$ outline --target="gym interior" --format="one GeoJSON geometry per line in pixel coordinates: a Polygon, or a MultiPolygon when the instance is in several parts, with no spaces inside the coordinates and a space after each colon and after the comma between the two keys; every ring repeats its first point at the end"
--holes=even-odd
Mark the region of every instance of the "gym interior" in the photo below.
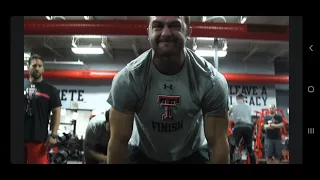
{"type": "MultiPolygon", "coordinates": [[[[53,164],[82,164],[82,145],[85,132],[90,116],[104,113],[111,106],[105,101],[108,97],[113,77],[129,62],[137,57],[150,48],[150,44],[147,38],[147,24],[148,16],[25,16],[24,56],[25,68],[24,78],[28,78],[28,72],[26,67],[28,59],[32,53],[40,54],[44,58],[45,66],[44,79],[59,89],[62,105],[60,130],[60,145],[51,152],[51,160],[53,164]]],[[[283,118],[285,126],[282,131],[284,148],[282,162],[287,164],[289,160],[288,142],[289,136],[288,130],[289,124],[289,35],[288,30],[289,16],[191,16],[192,35],[187,42],[187,47],[191,49],[214,65],[227,79],[229,86],[229,106],[236,104],[236,94],[242,92],[246,97],[246,103],[252,107],[252,119],[255,125],[253,144],[258,163],[263,164],[265,160],[263,149],[263,129],[261,124],[270,104],[275,104],[278,112],[283,118]]],[[[248,159],[244,148],[240,153],[241,164],[248,164],[248,159]]]]}

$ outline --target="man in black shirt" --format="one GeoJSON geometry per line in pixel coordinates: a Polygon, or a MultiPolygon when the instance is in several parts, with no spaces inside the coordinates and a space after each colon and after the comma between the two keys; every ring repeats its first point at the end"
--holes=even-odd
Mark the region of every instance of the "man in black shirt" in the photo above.
{"type": "Polygon", "coordinates": [[[60,123],[61,102],[58,91],[54,86],[43,80],[42,75],[44,71],[44,63],[42,58],[38,55],[34,54],[29,59],[28,65],[29,75],[29,80],[25,80],[24,85],[25,114],[24,123],[24,141],[25,163],[32,164],[48,164],[48,149],[52,147],[56,143],[57,133],[60,123]],[[49,122],[50,112],[52,112],[51,122],[52,132],[49,136],[48,134],[48,126],[49,122]]]}
{"type": "Polygon", "coordinates": [[[265,155],[267,159],[267,164],[280,164],[280,160],[281,158],[283,145],[282,144],[281,133],[280,129],[284,126],[283,123],[282,116],[276,114],[276,108],[274,104],[271,104],[269,107],[270,115],[265,116],[264,119],[264,129],[266,130],[265,145],[265,155]]]}

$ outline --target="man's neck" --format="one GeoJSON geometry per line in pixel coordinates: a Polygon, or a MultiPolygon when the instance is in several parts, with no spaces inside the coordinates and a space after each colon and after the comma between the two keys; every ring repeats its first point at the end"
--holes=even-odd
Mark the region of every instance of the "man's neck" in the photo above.
{"type": "Polygon", "coordinates": [[[185,55],[183,50],[180,54],[180,55],[175,56],[159,57],[154,56],[154,52],[152,55],[153,57],[152,59],[155,66],[160,73],[167,75],[174,75],[179,73],[183,67],[184,65],[185,59],[185,55]]]}
{"type": "Polygon", "coordinates": [[[275,113],[270,113],[271,116],[275,116],[277,114],[275,113]]]}
{"type": "Polygon", "coordinates": [[[44,79],[41,77],[37,79],[35,79],[31,77],[30,76],[29,81],[32,83],[38,83],[42,81],[44,79]]]}

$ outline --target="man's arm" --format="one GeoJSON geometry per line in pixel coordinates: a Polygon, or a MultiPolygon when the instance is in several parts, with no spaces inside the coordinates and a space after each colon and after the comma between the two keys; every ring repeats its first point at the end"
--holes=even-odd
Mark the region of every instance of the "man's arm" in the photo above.
{"type": "Polygon", "coordinates": [[[264,126],[263,126],[265,130],[272,129],[274,128],[268,123],[268,120],[265,116],[264,118],[264,126]]]}
{"type": "Polygon", "coordinates": [[[284,124],[281,116],[277,116],[277,120],[280,122],[277,124],[272,123],[274,124],[271,124],[271,127],[279,129],[284,127],[284,124]]]}
{"type": "Polygon", "coordinates": [[[135,80],[132,75],[128,71],[126,66],[116,76],[113,81],[111,89],[110,94],[107,101],[111,106],[109,114],[110,134],[110,138],[108,146],[108,164],[116,164],[127,163],[128,151],[128,143],[132,133],[134,117],[135,109],[138,99],[137,92],[139,92],[136,85],[135,80]]]}
{"type": "Polygon", "coordinates": [[[110,132],[111,136],[109,141],[108,150],[108,164],[116,164],[127,163],[128,149],[128,143],[132,133],[134,114],[130,113],[123,113],[118,111],[114,108],[111,108],[110,113],[110,117],[109,121],[110,123],[110,132]]]}
{"type": "Polygon", "coordinates": [[[54,88],[51,99],[51,106],[52,116],[51,120],[52,134],[56,136],[59,128],[60,123],[61,107],[62,106],[61,101],[60,99],[58,90],[55,88],[54,88]]]}
{"type": "Polygon", "coordinates": [[[96,144],[96,136],[93,125],[89,123],[87,127],[84,142],[84,153],[86,158],[90,158],[94,160],[96,160],[103,163],[104,162],[106,162],[107,156],[101,153],[94,151],[94,148],[96,144]]]}
{"type": "Polygon", "coordinates": [[[230,164],[229,155],[228,130],[229,119],[228,116],[228,86],[225,78],[218,72],[212,81],[212,82],[208,83],[209,87],[207,89],[207,94],[203,100],[202,104],[205,121],[205,133],[208,143],[208,145],[211,151],[210,159],[210,163],[217,164],[230,164]]]}

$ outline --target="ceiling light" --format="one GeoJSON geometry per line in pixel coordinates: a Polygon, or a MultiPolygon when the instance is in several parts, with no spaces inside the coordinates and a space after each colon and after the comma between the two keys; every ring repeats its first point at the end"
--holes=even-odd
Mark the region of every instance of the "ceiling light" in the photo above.
{"type": "Polygon", "coordinates": [[[52,19],[51,16],[45,16],[47,20],[51,20],[52,19]]]}
{"type": "Polygon", "coordinates": [[[242,16],[241,17],[241,22],[240,23],[242,24],[246,22],[247,18],[248,17],[242,16]]]}
{"type": "Polygon", "coordinates": [[[93,47],[85,48],[78,47],[76,48],[71,48],[72,52],[75,54],[104,54],[104,52],[102,48],[91,48],[93,47]]]}
{"type": "MultiPolygon", "coordinates": [[[[196,50],[195,52],[198,56],[207,57],[214,57],[215,55],[215,51],[213,50],[196,50]]],[[[219,58],[220,57],[225,57],[227,55],[227,51],[219,50],[217,54],[219,58]]]]}
{"type": "Polygon", "coordinates": [[[27,65],[24,65],[24,71],[27,71],[28,69],[27,65]]]}
{"type": "Polygon", "coordinates": [[[77,46],[75,42],[72,42],[72,46],[74,47],[78,47],[77,46]]]}
{"type": "Polygon", "coordinates": [[[85,21],[86,20],[89,20],[90,18],[90,16],[84,16],[85,21]]]}
{"type": "Polygon", "coordinates": [[[212,41],[216,38],[204,37],[198,37],[197,40],[204,40],[208,41],[212,41]]]}
{"type": "Polygon", "coordinates": [[[63,65],[61,64],[70,65],[83,65],[85,64],[81,61],[47,61],[44,63],[49,64],[56,64],[59,65],[57,64],[63,65]]]}
{"type": "Polygon", "coordinates": [[[222,49],[224,51],[226,51],[228,47],[226,42],[225,44],[224,42],[224,45],[222,49]]]}
{"type": "Polygon", "coordinates": [[[102,41],[101,46],[102,48],[106,48],[106,46],[102,41]]]}
{"type": "Polygon", "coordinates": [[[95,39],[102,38],[102,36],[100,35],[76,35],[72,37],[77,38],[90,38],[95,39]]]}

